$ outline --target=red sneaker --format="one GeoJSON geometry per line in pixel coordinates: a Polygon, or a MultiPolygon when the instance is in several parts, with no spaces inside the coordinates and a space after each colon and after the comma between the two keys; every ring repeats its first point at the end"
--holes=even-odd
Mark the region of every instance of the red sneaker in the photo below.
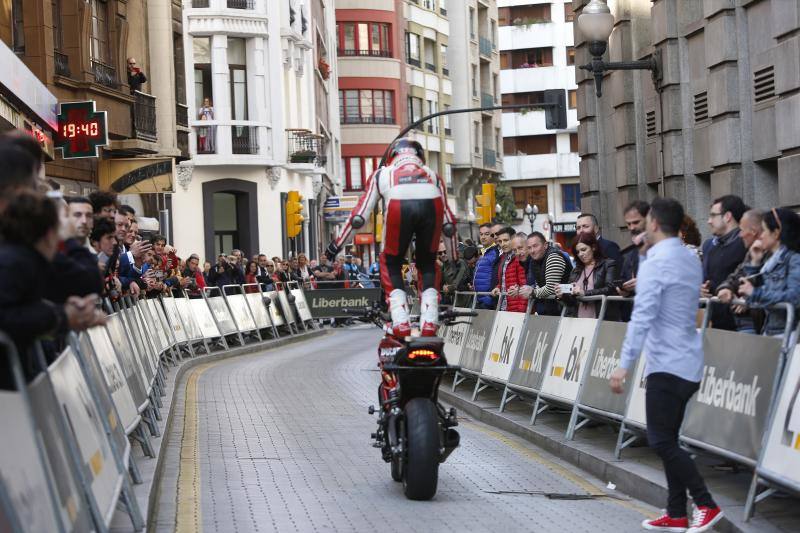
{"type": "Polygon", "coordinates": [[[403,323],[393,324],[392,328],[394,336],[398,338],[404,338],[411,335],[411,328],[409,322],[401,322],[403,323]]]}
{"type": "Polygon", "coordinates": [[[642,527],[647,530],[651,530],[668,532],[681,533],[687,531],[689,524],[688,517],[674,518],[665,513],[665,514],[658,518],[650,520],[644,520],[642,523],[642,527]]]}
{"type": "Polygon", "coordinates": [[[429,337],[436,336],[438,327],[438,325],[430,322],[423,322],[421,326],[421,336],[425,337],[429,337]]]}
{"type": "Polygon", "coordinates": [[[694,508],[692,521],[687,533],[701,533],[709,530],[722,519],[724,515],[721,509],[718,507],[711,508],[711,507],[700,506],[694,508]]]}

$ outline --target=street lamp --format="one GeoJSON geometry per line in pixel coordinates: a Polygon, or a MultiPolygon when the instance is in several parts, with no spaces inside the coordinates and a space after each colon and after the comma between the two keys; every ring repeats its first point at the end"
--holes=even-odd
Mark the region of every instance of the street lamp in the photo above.
{"type": "Polygon", "coordinates": [[[534,230],[534,224],[536,217],[539,212],[538,205],[527,204],[524,209],[524,213],[528,218],[530,222],[531,228],[531,232],[535,231],[534,230]]]}
{"type": "Polygon", "coordinates": [[[469,231],[470,239],[474,241],[473,228],[476,218],[475,213],[471,210],[470,210],[467,215],[467,219],[469,224],[469,231]]]}
{"type": "Polygon", "coordinates": [[[594,77],[597,97],[601,97],[603,76],[606,71],[619,70],[651,70],[653,82],[658,90],[661,79],[661,59],[659,50],[654,51],[649,59],[635,61],[615,62],[604,62],[602,57],[607,48],[608,41],[614,26],[614,18],[604,0],[591,0],[583,9],[577,20],[578,27],[589,44],[589,50],[592,60],[578,68],[591,72],[594,77]]]}

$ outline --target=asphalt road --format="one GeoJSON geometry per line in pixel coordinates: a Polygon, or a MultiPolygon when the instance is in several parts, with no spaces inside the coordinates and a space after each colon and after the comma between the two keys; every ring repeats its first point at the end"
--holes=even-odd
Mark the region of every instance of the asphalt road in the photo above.
{"type": "Polygon", "coordinates": [[[579,499],[550,499],[544,493],[579,495],[603,494],[605,483],[561,461],[522,439],[461,417],[461,445],[440,468],[439,490],[433,501],[415,503],[404,498],[401,484],[393,482],[378,450],[370,446],[369,436],[375,427],[374,417],[367,415],[367,406],[377,400],[376,346],[381,331],[361,326],[277,349],[202,365],[188,372],[186,394],[179,399],[162,481],[155,530],[180,532],[321,531],[476,531],[511,532],[640,531],[639,522],[654,509],[622,496],[579,499]]]}

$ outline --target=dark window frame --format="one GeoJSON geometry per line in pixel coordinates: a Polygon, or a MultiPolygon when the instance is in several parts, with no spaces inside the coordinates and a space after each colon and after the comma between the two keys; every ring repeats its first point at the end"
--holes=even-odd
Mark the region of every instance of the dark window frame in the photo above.
{"type": "Polygon", "coordinates": [[[339,56],[362,56],[385,57],[393,57],[392,38],[392,24],[383,22],[342,21],[337,23],[337,52],[339,56]],[[359,24],[367,24],[367,49],[361,47],[358,29],[359,24]],[[346,26],[353,26],[353,49],[346,48],[345,43],[346,26]],[[373,45],[373,33],[376,27],[379,33],[379,48],[376,50],[373,45]]]}
{"type": "Polygon", "coordinates": [[[339,89],[340,115],[341,124],[395,124],[396,120],[395,108],[395,96],[393,90],[383,89],[339,89]],[[347,111],[353,107],[348,105],[347,100],[347,91],[357,91],[358,112],[355,120],[349,118],[347,111]],[[362,111],[362,93],[366,91],[371,92],[372,112],[369,120],[365,119],[369,116],[362,111]],[[380,99],[383,103],[383,114],[379,117],[376,111],[376,93],[380,94],[380,99]],[[387,107],[387,95],[391,105],[387,107]]]}
{"type": "Polygon", "coordinates": [[[579,212],[581,211],[581,198],[580,183],[571,183],[569,184],[561,184],[561,194],[562,212],[566,213],[579,212]]]}

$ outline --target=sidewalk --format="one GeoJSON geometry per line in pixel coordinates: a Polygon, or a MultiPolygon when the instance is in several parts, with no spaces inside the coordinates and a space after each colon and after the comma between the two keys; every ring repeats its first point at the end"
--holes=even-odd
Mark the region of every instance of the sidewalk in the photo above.
{"type": "MultiPolygon", "coordinates": [[[[458,386],[456,393],[452,393],[452,376],[444,379],[440,388],[440,397],[442,401],[456,407],[461,415],[470,417],[517,435],[601,479],[615,484],[617,490],[660,508],[664,507],[667,495],[666,485],[660,461],[647,446],[631,447],[624,449],[620,461],[613,454],[618,428],[605,424],[579,430],[572,442],[564,439],[570,413],[553,413],[546,411],[539,416],[535,426],[529,425],[532,408],[531,402],[515,400],[507,405],[503,414],[498,411],[502,390],[487,389],[480,394],[475,402],[471,401],[474,385],[472,379],[458,386]]],[[[743,506],[752,475],[750,471],[742,466],[736,474],[729,469],[711,468],[725,461],[712,456],[698,456],[696,460],[714,497],[726,514],[726,519],[715,530],[720,531],[764,533],[784,531],[800,531],[800,498],[773,496],[758,504],[754,518],[748,522],[743,521],[743,506]]]]}

